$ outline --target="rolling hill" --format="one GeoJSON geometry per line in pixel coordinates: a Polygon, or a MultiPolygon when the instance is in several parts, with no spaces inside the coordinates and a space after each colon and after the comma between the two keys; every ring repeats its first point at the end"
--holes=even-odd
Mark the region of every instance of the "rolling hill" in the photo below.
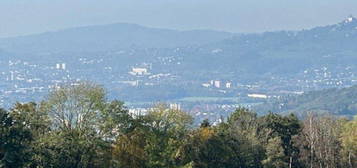
{"type": "Polygon", "coordinates": [[[261,105],[254,107],[257,112],[261,114],[265,113],[269,111],[286,114],[290,113],[294,113],[300,116],[304,116],[308,112],[327,113],[338,116],[343,116],[351,118],[357,114],[357,85],[352,87],[339,89],[329,89],[318,91],[311,91],[299,96],[288,96],[277,99],[271,100],[261,105]]]}
{"type": "Polygon", "coordinates": [[[183,46],[201,45],[225,39],[234,35],[231,33],[207,30],[179,31],[166,29],[150,28],[134,24],[120,23],[115,24],[81,27],[62,30],[58,31],[19,37],[0,39],[0,49],[17,53],[42,53],[49,52],[53,53],[76,52],[96,52],[132,48],[171,48],[183,46]]]}
{"type": "Polygon", "coordinates": [[[305,30],[294,32],[288,31],[274,32],[270,32],[259,34],[250,34],[238,36],[201,47],[199,51],[193,53],[187,59],[194,64],[200,60],[207,60],[199,63],[201,63],[208,67],[215,67],[215,69],[220,69],[228,71],[235,71],[241,73],[266,74],[276,73],[279,74],[294,74],[300,72],[308,68],[322,67],[351,66],[355,67],[357,59],[357,18],[349,18],[344,21],[333,25],[318,27],[309,30],[305,30]]]}

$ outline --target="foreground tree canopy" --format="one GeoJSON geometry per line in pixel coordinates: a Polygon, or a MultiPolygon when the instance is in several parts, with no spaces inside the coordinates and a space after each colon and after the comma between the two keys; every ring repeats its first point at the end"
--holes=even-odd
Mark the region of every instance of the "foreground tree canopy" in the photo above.
{"type": "Polygon", "coordinates": [[[193,118],[188,114],[180,110],[168,108],[165,104],[159,104],[155,106],[145,115],[132,115],[121,101],[107,101],[104,88],[91,83],[84,83],[77,85],[68,85],[55,90],[43,101],[38,103],[16,103],[11,110],[0,109],[0,168],[45,168],[49,167],[76,168],[116,167],[121,168],[287,168],[312,168],[319,167],[342,168],[357,168],[357,117],[353,120],[339,119],[329,116],[319,116],[311,113],[304,120],[300,120],[294,115],[283,116],[271,113],[264,116],[258,116],[253,112],[244,108],[239,108],[220,124],[212,126],[207,119],[197,127],[193,125],[193,118]]]}

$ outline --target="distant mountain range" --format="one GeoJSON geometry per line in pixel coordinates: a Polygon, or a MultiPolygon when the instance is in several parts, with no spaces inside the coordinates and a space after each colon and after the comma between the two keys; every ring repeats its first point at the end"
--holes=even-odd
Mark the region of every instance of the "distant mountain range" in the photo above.
{"type": "Polygon", "coordinates": [[[347,88],[339,89],[328,89],[319,91],[315,91],[309,92],[299,96],[291,96],[285,97],[267,102],[261,105],[255,107],[256,111],[262,114],[269,111],[286,114],[290,113],[294,113],[302,117],[308,113],[306,112],[324,113],[328,113],[333,115],[349,117],[350,118],[357,114],[357,86],[347,88]]]}
{"type": "Polygon", "coordinates": [[[225,32],[206,30],[180,31],[165,29],[150,28],[141,26],[135,24],[120,23],[108,25],[91,26],[68,29],[59,31],[11,38],[0,39],[0,48],[11,52],[20,53],[35,53],[50,52],[54,53],[73,52],[94,52],[107,51],[131,48],[168,48],[188,46],[197,45],[201,45],[221,40],[232,37],[235,34],[225,32]]]}
{"type": "MultiPolygon", "coordinates": [[[[292,31],[269,32],[258,34],[249,34],[241,35],[224,32],[206,30],[184,31],[179,31],[164,29],[148,28],[133,24],[118,24],[95,26],[82,27],[34,35],[11,38],[0,39],[0,50],[26,57],[43,54],[52,55],[61,55],[62,60],[73,59],[73,53],[82,53],[86,55],[96,55],[93,53],[101,53],[111,51],[116,51],[133,49],[137,50],[155,48],[155,54],[148,51],[144,54],[137,55],[144,55],[146,61],[154,60],[158,57],[163,57],[168,55],[177,56],[176,48],[181,48],[181,55],[183,59],[182,69],[191,70],[211,71],[210,70],[238,73],[261,74],[277,73],[279,74],[283,73],[288,74],[295,73],[307,68],[326,66],[337,66],[341,65],[354,66],[357,59],[357,19],[351,17],[337,24],[313,28],[309,30],[292,31]],[[166,55],[158,55],[157,49],[163,49],[166,55]],[[166,51],[172,47],[171,53],[166,51]]],[[[127,56],[116,57],[116,62],[126,62],[127,56]]],[[[46,57],[49,59],[53,56],[46,57]]]]}

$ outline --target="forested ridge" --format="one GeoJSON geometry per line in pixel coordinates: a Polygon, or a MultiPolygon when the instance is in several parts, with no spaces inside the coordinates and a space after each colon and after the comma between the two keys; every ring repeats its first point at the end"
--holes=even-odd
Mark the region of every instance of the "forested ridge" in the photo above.
{"type": "Polygon", "coordinates": [[[262,113],[266,112],[270,110],[277,113],[286,113],[284,114],[293,113],[299,115],[299,117],[305,117],[307,111],[314,111],[320,113],[329,113],[333,115],[339,116],[343,116],[349,118],[353,118],[354,115],[356,115],[357,108],[357,104],[356,100],[357,96],[357,86],[351,86],[353,87],[342,88],[338,89],[338,88],[327,89],[318,91],[314,91],[308,92],[304,94],[295,96],[293,95],[284,96],[277,99],[273,99],[266,102],[254,108],[258,113],[262,113]]]}
{"type": "Polygon", "coordinates": [[[116,167],[121,168],[283,168],[357,168],[357,118],[351,120],[325,115],[320,115],[312,112],[300,121],[294,114],[282,115],[271,113],[261,116],[246,108],[238,108],[228,118],[223,118],[221,123],[213,125],[206,119],[198,126],[193,125],[193,117],[183,111],[168,108],[165,104],[159,104],[155,106],[145,115],[130,114],[122,101],[107,101],[105,89],[95,84],[87,83],[64,86],[51,92],[42,102],[18,103],[8,110],[0,109],[0,168],[45,168],[49,167],[76,168],[116,167]]]}

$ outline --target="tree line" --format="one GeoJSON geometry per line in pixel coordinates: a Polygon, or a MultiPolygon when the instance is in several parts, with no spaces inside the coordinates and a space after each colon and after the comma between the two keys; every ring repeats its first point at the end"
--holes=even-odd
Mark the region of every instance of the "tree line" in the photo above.
{"type": "Polygon", "coordinates": [[[124,103],[116,100],[112,101],[107,101],[105,89],[93,83],[82,83],[78,85],[68,85],[51,92],[46,99],[38,103],[17,103],[9,110],[0,109],[0,168],[7,168],[98,168],[224,168],[357,168],[357,117],[353,120],[343,119],[309,113],[305,119],[300,120],[293,114],[284,116],[273,113],[261,116],[245,108],[238,108],[232,114],[217,125],[212,125],[208,120],[204,120],[199,126],[193,126],[193,117],[182,111],[168,108],[165,104],[159,104],[155,106],[145,115],[136,115],[130,114],[124,103]]]}

